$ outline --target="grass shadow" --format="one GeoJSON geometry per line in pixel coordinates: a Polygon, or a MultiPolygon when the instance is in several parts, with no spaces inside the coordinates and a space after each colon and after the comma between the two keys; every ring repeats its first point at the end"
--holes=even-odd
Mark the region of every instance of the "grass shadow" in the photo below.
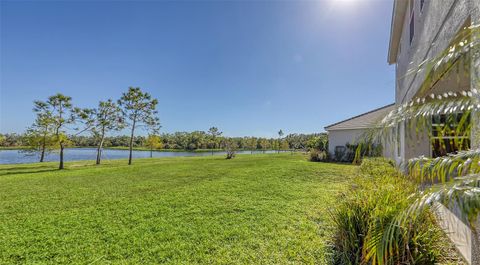
{"type": "Polygon", "coordinates": [[[34,165],[30,164],[24,165],[16,164],[18,165],[1,166],[0,169],[0,176],[9,175],[19,174],[36,173],[46,172],[51,171],[58,170],[58,166],[55,164],[36,164],[34,165]]]}
{"type": "Polygon", "coordinates": [[[38,173],[49,172],[58,171],[58,169],[56,168],[51,168],[53,169],[34,170],[15,170],[7,172],[0,172],[0,176],[16,175],[21,174],[29,174],[38,173]]]}

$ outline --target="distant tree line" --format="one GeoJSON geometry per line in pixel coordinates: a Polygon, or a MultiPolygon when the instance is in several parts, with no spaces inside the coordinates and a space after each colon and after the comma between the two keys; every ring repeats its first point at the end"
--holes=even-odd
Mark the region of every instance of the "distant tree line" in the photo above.
{"type": "MultiPolygon", "coordinates": [[[[191,132],[162,133],[154,137],[158,137],[157,142],[153,141],[154,136],[133,136],[132,145],[135,148],[150,148],[152,145],[154,150],[163,149],[168,149],[194,151],[201,149],[219,149],[223,149],[227,140],[235,143],[238,149],[245,150],[259,151],[266,150],[305,150],[310,149],[323,150],[327,150],[327,136],[325,133],[311,134],[290,134],[280,138],[244,137],[227,137],[216,134],[214,138],[211,133],[203,131],[195,131],[191,132]]],[[[0,134],[0,146],[5,147],[20,147],[28,145],[28,134],[19,134],[12,133],[8,134],[0,134]]],[[[95,135],[69,135],[69,146],[76,147],[98,147],[98,140],[95,135]]],[[[123,135],[117,136],[108,136],[104,137],[103,147],[128,147],[130,143],[130,136],[123,135]]]]}

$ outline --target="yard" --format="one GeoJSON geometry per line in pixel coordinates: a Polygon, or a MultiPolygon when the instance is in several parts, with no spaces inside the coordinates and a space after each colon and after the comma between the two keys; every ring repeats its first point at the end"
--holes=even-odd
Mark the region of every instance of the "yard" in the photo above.
{"type": "Polygon", "coordinates": [[[279,154],[275,155],[241,155],[232,160],[225,160],[223,156],[184,158],[139,159],[131,166],[127,166],[125,160],[107,161],[102,166],[94,166],[92,162],[74,162],[66,164],[67,170],[56,171],[57,163],[0,166],[0,263],[60,263],[101,264],[154,263],[201,264],[313,264],[326,263],[326,246],[331,230],[331,223],[328,210],[335,205],[336,194],[345,187],[355,171],[355,166],[308,162],[303,155],[279,154]]]}

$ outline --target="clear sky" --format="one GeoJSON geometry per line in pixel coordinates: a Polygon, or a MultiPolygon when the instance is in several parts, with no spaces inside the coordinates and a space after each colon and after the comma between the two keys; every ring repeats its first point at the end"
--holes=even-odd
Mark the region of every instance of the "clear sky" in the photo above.
{"type": "Polygon", "coordinates": [[[1,1],[0,20],[0,132],[22,132],[33,120],[32,101],[60,92],[73,97],[73,103],[80,107],[94,107],[99,100],[116,99],[130,86],[139,86],[159,99],[159,114],[164,132],[204,130],[215,125],[228,136],[274,136],[280,128],[286,133],[307,133],[324,131],[324,126],[390,103],[394,102],[394,68],[386,63],[392,7],[390,0],[322,0],[317,1],[184,1],[180,2],[140,1],[1,1]]]}

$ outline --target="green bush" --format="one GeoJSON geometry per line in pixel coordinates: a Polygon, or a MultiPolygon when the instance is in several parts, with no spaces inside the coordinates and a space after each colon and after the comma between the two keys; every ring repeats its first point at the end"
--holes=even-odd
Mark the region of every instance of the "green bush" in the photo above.
{"type": "Polygon", "coordinates": [[[365,159],[359,168],[358,175],[354,178],[353,185],[343,194],[339,206],[331,212],[335,225],[333,238],[332,263],[337,264],[435,264],[441,257],[442,249],[447,248],[440,242],[445,242],[442,231],[438,227],[432,214],[426,211],[412,218],[406,226],[397,226],[396,220],[405,213],[415,199],[416,185],[405,178],[393,167],[393,163],[385,159],[377,158],[373,159],[365,159]]]}
{"type": "Polygon", "coordinates": [[[359,164],[362,158],[367,157],[381,157],[383,149],[381,145],[368,143],[355,144],[351,144],[347,143],[344,149],[335,149],[333,157],[335,161],[340,162],[346,162],[359,164]]]}
{"type": "Polygon", "coordinates": [[[316,162],[326,162],[330,160],[329,157],[328,152],[326,151],[322,151],[315,149],[313,149],[309,151],[309,161],[316,162]]]}

